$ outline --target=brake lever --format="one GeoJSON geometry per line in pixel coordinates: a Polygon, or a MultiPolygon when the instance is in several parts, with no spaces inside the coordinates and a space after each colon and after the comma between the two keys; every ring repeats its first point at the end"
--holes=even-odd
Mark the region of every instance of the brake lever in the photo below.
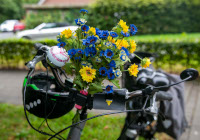
{"type": "Polygon", "coordinates": [[[144,107],[144,111],[149,113],[153,115],[156,114],[158,114],[158,107],[156,101],[156,95],[155,93],[151,99],[150,97],[150,106],[147,108],[145,109],[144,107]]]}
{"type": "Polygon", "coordinates": [[[44,54],[42,55],[37,55],[33,58],[34,59],[30,61],[25,64],[29,69],[35,69],[35,65],[40,61],[41,61],[45,59],[45,55],[44,54]]]}
{"type": "MultiPolygon", "coordinates": [[[[36,50],[37,48],[37,53],[35,57],[33,58],[34,59],[24,64],[30,69],[35,69],[35,65],[40,61],[43,61],[45,59],[47,51],[51,48],[45,45],[39,44],[40,45],[35,45],[36,50]]],[[[46,66],[45,64],[44,66],[46,66]]]]}

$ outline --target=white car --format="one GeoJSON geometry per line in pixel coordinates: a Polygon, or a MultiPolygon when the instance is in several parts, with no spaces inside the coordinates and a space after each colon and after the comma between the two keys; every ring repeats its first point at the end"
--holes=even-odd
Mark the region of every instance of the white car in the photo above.
{"type": "Polygon", "coordinates": [[[0,30],[4,32],[5,31],[13,31],[14,29],[14,25],[20,21],[17,20],[7,20],[3,22],[0,26],[0,30]]]}
{"type": "Polygon", "coordinates": [[[61,32],[66,29],[70,28],[72,31],[73,32],[79,27],[77,26],[70,26],[66,23],[43,23],[39,25],[33,29],[29,30],[25,30],[17,33],[16,37],[18,38],[22,38],[34,40],[51,39],[56,39],[56,36],[61,32]]]}

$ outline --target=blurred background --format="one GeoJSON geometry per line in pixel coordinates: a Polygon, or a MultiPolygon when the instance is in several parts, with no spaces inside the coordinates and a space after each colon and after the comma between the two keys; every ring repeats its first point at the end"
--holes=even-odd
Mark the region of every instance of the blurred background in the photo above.
{"type": "MultiPolygon", "coordinates": [[[[56,35],[66,28],[72,28],[76,27],[74,20],[80,17],[79,11],[84,8],[88,10],[88,15],[84,16],[87,21],[87,25],[104,30],[112,30],[112,27],[116,25],[121,18],[129,24],[135,24],[139,30],[135,36],[129,37],[137,41],[137,51],[141,51],[155,53],[157,57],[153,65],[157,69],[162,69],[170,73],[178,74],[186,68],[192,67],[200,71],[200,0],[5,0],[0,0],[0,80],[0,125],[0,140],[8,140],[18,139],[22,140],[29,139],[48,139],[33,131],[28,125],[25,120],[22,107],[21,90],[23,80],[27,72],[25,68],[24,63],[33,58],[35,51],[33,45],[36,42],[44,43],[50,46],[57,45],[56,35]]],[[[190,126],[181,138],[182,139],[198,140],[200,135],[200,124],[198,121],[200,109],[199,82],[188,83],[185,89],[185,100],[186,116],[190,126]]],[[[89,121],[86,130],[91,128],[90,132],[84,131],[83,139],[90,138],[94,140],[101,139],[116,139],[119,134],[124,122],[124,116],[105,117],[99,118],[100,124],[96,121],[89,121]],[[115,125],[120,121],[119,128],[115,125]],[[114,136],[109,136],[111,132],[114,136]]],[[[65,117],[60,121],[52,121],[55,130],[70,124],[70,115],[65,117]],[[66,124],[60,123],[65,120],[69,120],[66,124]]],[[[31,116],[34,124],[39,125],[39,120],[31,116]]],[[[163,136],[161,139],[171,139],[173,138],[163,136]]],[[[42,70],[41,64],[37,69],[42,70]]]]}

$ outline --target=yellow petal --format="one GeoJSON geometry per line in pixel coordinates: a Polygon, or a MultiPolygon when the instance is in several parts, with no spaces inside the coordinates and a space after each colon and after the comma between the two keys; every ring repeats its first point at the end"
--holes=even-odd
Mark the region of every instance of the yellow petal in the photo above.
{"type": "Polygon", "coordinates": [[[109,107],[111,105],[112,101],[113,100],[106,100],[106,101],[109,107]]]}

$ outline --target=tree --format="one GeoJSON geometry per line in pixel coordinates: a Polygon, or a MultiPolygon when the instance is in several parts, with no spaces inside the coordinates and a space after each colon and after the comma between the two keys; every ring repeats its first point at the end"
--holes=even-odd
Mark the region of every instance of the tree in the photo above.
{"type": "Polygon", "coordinates": [[[11,19],[21,19],[23,17],[24,13],[24,9],[23,9],[21,0],[0,0],[0,12],[1,10],[0,17],[0,22],[3,22],[4,20],[11,19]]]}

